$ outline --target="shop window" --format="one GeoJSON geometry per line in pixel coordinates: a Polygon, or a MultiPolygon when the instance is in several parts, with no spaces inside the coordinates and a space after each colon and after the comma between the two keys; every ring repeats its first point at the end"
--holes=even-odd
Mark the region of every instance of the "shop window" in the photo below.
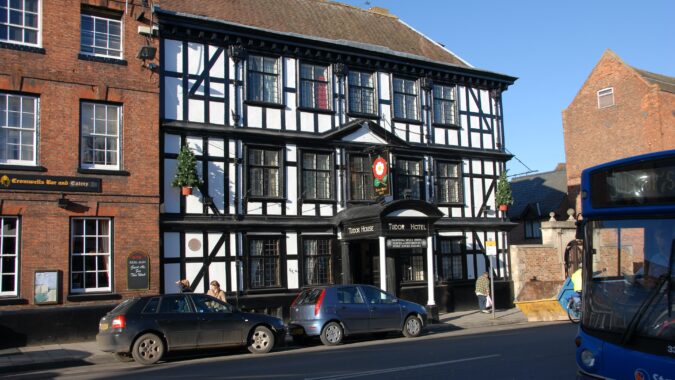
{"type": "Polygon", "coordinates": [[[112,218],[73,218],[71,222],[71,265],[70,276],[71,292],[76,293],[99,292],[111,291],[111,285],[112,273],[111,269],[112,257],[112,218]]]}
{"type": "Polygon", "coordinates": [[[433,87],[433,121],[435,124],[446,125],[457,125],[455,94],[455,86],[435,85],[433,87]]]}
{"type": "Polygon", "coordinates": [[[398,260],[400,267],[403,282],[425,281],[424,249],[420,248],[414,248],[408,253],[399,256],[398,260]]]}
{"type": "Polygon", "coordinates": [[[0,232],[0,297],[9,296],[18,296],[19,256],[19,219],[15,217],[4,216],[0,218],[1,229],[0,232]]]}
{"type": "Polygon", "coordinates": [[[457,238],[449,239],[443,238],[439,240],[439,247],[438,256],[440,261],[438,271],[439,280],[444,281],[460,280],[465,279],[463,247],[464,243],[463,239],[457,238]]]}
{"type": "Polygon", "coordinates": [[[4,164],[21,165],[37,165],[37,142],[39,100],[37,97],[20,95],[6,94],[0,93],[0,163],[4,164]]]}
{"type": "Polygon", "coordinates": [[[424,200],[424,178],[422,168],[422,161],[418,160],[397,159],[396,164],[396,179],[397,199],[407,199],[424,200]]]}
{"type": "Polygon", "coordinates": [[[80,19],[81,19],[80,40],[80,54],[107,58],[122,59],[122,23],[121,19],[100,16],[86,13],[82,13],[80,19]]]}
{"type": "Polygon", "coordinates": [[[437,193],[438,203],[461,203],[461,190],[460,163],[437,162],[436,169],[437,167],[437,193]]]}
{"type": "Polygon", "coordinates": [[[300,64],[300,107],[325,110],[329,110],[329,101],[328,70],[327,66],[304,64],[300,64]]]}
{"type": "Polygon", "coordinates": [[[331,262],[332,244],[332,239],[328,238],[318,238],[314,239],[303,239],[303,251],[304,269],[305,285],[323,285],[330,284],[332,280],[331,276],[332,270],[331,262]]]}
{"type": "Polygon", "coordinates": [[[541,222],[538,220],[531,219],[533,220],[525,220],[525,238],[528,239],[536,239],[541,238],[541,222]]]}
{"type": "Polygon", "coordinates": [[[249,240],[249,263],[250,287],[254,288],[280,287],[280,248],[281,240],[278,238],[253,238],[249,240]]]}
{"type": "Polygon", "coordinates": [[[418,120],[418,94],[416,82],[414,80],[395,78],[393,82],[394,112],[394,117],[396,118],[408,120],[418,120]]]}
{"type": "Polygon", "coordinates": [[[280,185],[280,150],[274,149],[250,148],[248,154],[249,188],[248,194],[252,197],[266,197],[273,198],[280,197],[281,193],[280,185]]]}
{"type": "Polygon", "coordinates": [[[302,198],[314,200],[327,200],[332,199],[332,189],[333,183],[332,178],[331,157],[331,153],[303,153],[302,158],[302,198]]]}
{"type": "Polygon", "coordinates": [[[375,199],[373,183],[373,174],[372,174],[370,158],[366,156],[350,155],[349,161],[350,181],[350,199],[357,201],[370,200],[375,199]]]}
{"type": "Polygon", "coordinates": [[[87,169],[97,169],[120,170],[120,137],[122,110],[120,106],[95,103],[83,102],[81,105],[81,161],[81,167],[87,169]]]}
{"type": "Polygon", "coordinates": [[[279,98],[279,67],[277,58],[250,55],[248,58],[247,83],[247,100],[269,103],[280,103],[279,98]]]}
{"type": "Polygon", "coordinates": [[[349,99],[349,111],[353,113],[373,115],[376,113],[375,108],[375,94],[373,74],[364,72],[350,71],[348,77],[349,99]]]}
{"type": "Polygon", "coordinates": [[[0,3],[0,41],[25,45],[40,46],[40,33],[39,0],[2,0],[0,3]]]}

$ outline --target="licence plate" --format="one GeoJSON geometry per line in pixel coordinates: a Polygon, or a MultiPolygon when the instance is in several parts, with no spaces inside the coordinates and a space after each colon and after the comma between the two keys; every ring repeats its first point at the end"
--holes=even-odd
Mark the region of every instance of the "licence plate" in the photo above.
{"type": "Polygon", "coordinates": [[[99,326],[99,330],[102,331],[106,331],[108,329],[109,325],[108,323],[100,323],[99,326]]]}

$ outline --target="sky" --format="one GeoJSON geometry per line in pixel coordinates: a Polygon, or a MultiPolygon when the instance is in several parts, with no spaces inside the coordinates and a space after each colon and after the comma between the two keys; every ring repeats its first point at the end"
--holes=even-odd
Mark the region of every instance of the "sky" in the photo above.
{"type": "Polygon", "coordinates": [[[656,73],[675,77],[675,0],[375,0],[337,0],[341,2],[367,9],[375,6],[385,8],[415,29],[441,44],[476,68],[514,76],[519,79],[503,94],[504,121],[506,149],[515,156],[507,165],[510,176],[526,173],[530,171],[544,172],[554,170],[557,164],[565,161],[562,121],[562,111],[567,108],[606,49],[610,49],[631,66],[656,73]]]}

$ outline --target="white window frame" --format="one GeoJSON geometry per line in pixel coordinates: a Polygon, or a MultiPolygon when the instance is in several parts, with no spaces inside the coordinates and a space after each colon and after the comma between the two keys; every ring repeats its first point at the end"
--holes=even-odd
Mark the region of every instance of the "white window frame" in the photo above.
{"type": "MultiPolygon", "coordinates": [[[[70,290],[73,294],[97,292],[111,292],[114,272],[112,267],[113,263],[113,219],[104,217],[85,217],[81,218],[72,218],[70,229],[70,274],[69,278],[70,290]],[[73,277],[75,273],[81,273],[83,277],[82,281],[85,282],[86,273],[91,271],[87,271],[86,264],[86,256],[105,256],[105,253],[100,253],[98,248],[99,238],[108,236],[106,271],[108,274],[108,286],[103,287],[75,288],[73,282],[73,277]],[[94,238],[96,242],[96,252],[90,253],[86,252],[87,248],[86,246],[88,238],[94,238]],[[107,234],[99,235],[98,232],[99,221],[108,221],[108,229],[107,234]],[[96,221],[95,235],[86,235],[86,223],[96,221]],[[73,271],[74,259],[84,257],[82,271],[73,271]],[[83,239],[82,247],[85,252],[73,252],[75,246],[74,241],[75,237],[83,239]],[[83,221],[82,235],[74,235],[74,225],[76,221],[83,221]]],[[[94,272],[103,272],[96,269],[94,272]]],[[[96,264],[98,267],[98,262],[96,259],[96,264]]]]}
{"type": "Polygon", "coordinates": [[[0,8],[0,12],[5,12],[6,21],[0,23],[0,28],[6,28],[7,38],[0,38],[0,41],[12,44],[31,46],[36,47],[41,47],[41,29],[42,21],[41,17],[42,11],[42,0],[35,0],[37,3],[37,13],[25,11],[25,0],[20,0],[22,3],[22,10],[11,8],[11,0],[7,0],[7,7],[0,8]],[[17,27],[22,29],[22,31],[28,29],[36,31],[37,37],[36,43],[25,42],[25,34],[22,32],[22,41],[18,41],[9,39],[9,28],[12,26],[17,27]],[[37,19],[37,27],[25,27],[26,13],[34,14],[37,19]],[[22,24],[20,25],[11,23],[10,15],[12,11],[21,12],[22,16],[22,24]]]}
{"type": "MultiPolygon", "coordinates": [[[[121,105],[104,103],[88,102],[82,101],[80,107],[80,141],[81,145],[80,160],[81,168],[86,169],[120,170],[121,166],[121,135],[123,111],[121,105]],[[106,147],[104,151],[108,152],[107,145],[108,139],[112,138],[116,139],[117,144],[116,153],[116,164],[97,164],[93,158],[96,153],[92,153],[92,163],[84,163],[86,149],[85,138],[90,136],[106,138],[106,147]],[[106,129],[105,133],[96,133],[94,125],[97,118],[96,110],[99,106],[105,106],[105,115],[101,120],[105,120],[106,129]],[[85,136],[83,128],[84,124],[84,107],[92,106],[91,114],[93,119],[91,127],[92,131],[89,135],[85,136]],[[111,108],[117,112],[117,134],[108,134],[108,116],[111,108]]],[[[92,144],[92,151],[96,151],[92,144]]]]}
{"type": "Polygon", "coordinates": [[[104,17],[93,15],[85,12],[81,14],[80,21],[80,54],[91,56],[123,60],[124,52],[124,42],[123,38],[124,34],[123,23],[121,19],[117,19],[110,17],[104,17]],[[94,49],[104,49],[108,51],[113,50],[118,51],[110,47],[110,38],[111,34],[109,32],[111,23],[119,24],[119,28],[120,32],[119,37],[119,55],[104,54],[93,52],[86,52],[82,50],[84,45],[82,36],[84,32],[83,25],[83,18],[91,18],[92,20],[93,30],[87,32],[92,34],[92,45],[87,45],[85,46],[94,49]],[[102,47],[95,44],[96,38],[96,20],[105,20],[107,24],[106,33],[101,33],[105,35],[106,46],[102,47]]]}
{"type": "Polygon", "coordinates": [[[597,96],[598,108],[600,109],[610,107],[615,105],[613,89],[613,87],[608,87],[597,91],[597,96]],[[611,104],[604,105],[601,105],[601,98],[607,97],[610,96],[611,98],[611,104]]]}
{"type": "Polygon", "coordinates": [[[0,297],[13,297],[18,296],[19,289],[20,247],[20,218],[15,216],[0,216],[0,297]],[[2,259],[6,256],[15,256],[14,265],[14,291],[5,291],[2,287],[3,280],[2,278],[6,268],[3,267],[4,261],[2,259]],[[5,242],[4,225],[5,219],[14,219],[16,222],[16,235],[12,236],[15,238],[14,247],[14,254],[4,254],[5,248],[4,246],[5,242]]]}
{"type": "Polygon", "coordinates": [[[0,139],[4,139],[4,144],[3,148],[5,154],[4,158],[0,153],[0,164],[16,165],[33,166],[37,165],[38,148],[39,114],[39,98],[34,96],[11,94],[0,92],[0,96],[5,98],[4,107],[0,107],[0,135],[0,139]],[[23,134],[27,132],[32,132],[32,143],[33,149],[32,156],[27,159],[11,159],[7,158],[8,142],[9,140],[7,136],[9,131],[18,131],[19,135],[19,139],[18,143],[21,155],[21,145],[29,145],[27,144],[22,144],[23,140],[23,134]],[[19,125],[8,125],[10,116],[9,105],[11,98],[20,98],[19,125]],[[33,118],[32,126],[29,128],[24,128],[24,112],[24,99],[27,98],[33,99],[33,108],[32,112],[33,118]]]}

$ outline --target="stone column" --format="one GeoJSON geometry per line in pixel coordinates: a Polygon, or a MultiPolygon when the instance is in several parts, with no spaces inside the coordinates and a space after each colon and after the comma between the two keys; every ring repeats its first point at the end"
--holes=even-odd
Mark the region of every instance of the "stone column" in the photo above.
{"type": "Polygon", "coordinates": [[[340,241],[341,253],[341,258],[342,266],[341,264],[342,278],[342,284],[352,284],[352,279],[350,263],[349,246],[349,241],[343,240],[340,241]]]}
{"type": "Polygon", "coordinates": [[[428,293],[428,297],[427,306],[435,306],[435,293],[434,282],[433,257],[433,240],[432,236],[427,236],[427,271],[428,293]]]}
{"type": "Polygon", "coordinates": [[[386,265],[386,246],[385,237],[381,236],[377,239],[379,239],[379,255],[380,277],[380,288],[385,291],[387,291],[387,281],[386,274],[387,276],[386,265]]]}

